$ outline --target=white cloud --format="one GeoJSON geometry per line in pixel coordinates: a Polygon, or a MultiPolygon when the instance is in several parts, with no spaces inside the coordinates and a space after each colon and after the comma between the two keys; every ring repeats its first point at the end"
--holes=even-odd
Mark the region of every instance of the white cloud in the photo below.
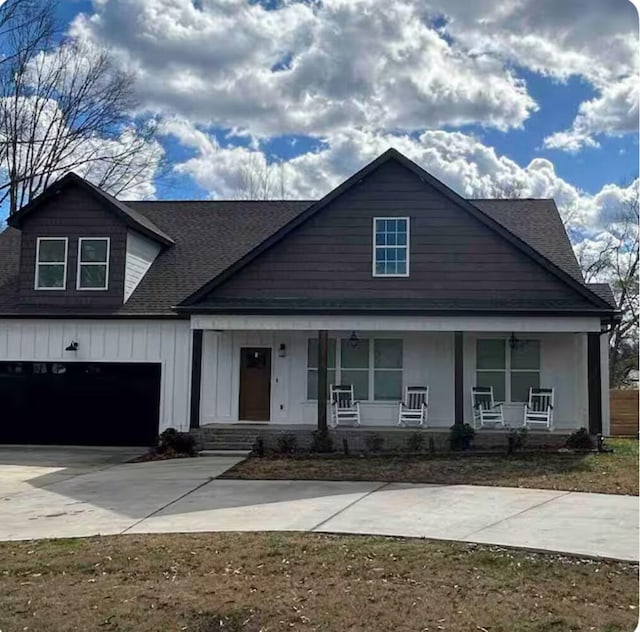
{"type": "Polygon", "coordinates": [[[637,132],[639,120],[640,77],[633,75],[617,83],[613,83],[604,88],[600,96],[593,100],[582,103],[577,116],[570,130],[558,132],[546,138],[544,142],[546,147],[562,149],[574,153],[578,151],[584,146],[599,146],[594,137],[599,134],[620,135],[624,133],[637,132]]]}
{"type": "Polygon", "coordinates": [[[376,0],[326,0],[321,3],[284,2],[273,11],[245,0],[205,0],[200,11],[191,0],[113,0],[94,5],[95,14],[77,18],[71,28],[73,35],[108,45],[138,77],[139,92],[147,107],[155,111],[184,117],[195,123],[235,129],[263,137],[288,133],[325,134],[349,127],[410,130],[476,123],[504,130],[521,125],[537,107],[523,84],[494,55],[470,55],[462,44],[450,44],[429,24],[429,16],[417,0],[401,0],[384,4],[376,0]]]}
{"type": "Polygon", "coordinates": [[[179,172],[190,176],[214,198],[243,197],[241,173],[248,165],[257,170],[284,170],[286,198],[310,199],[321,197],[367,163],[392,146],[422,166],[430,173],[465,197],[493,197],[499,191],[516,187],[521,197],[554,198],[572,236],[581,239],[594,236],[603,230],[619,202],[632,194],[632,184],[627,188],[611,184],[607,185],[596,195],[587,194],[558,176],[551,161],[540,158],[533,159],[526,167],[522,167],[508,157],[500,155],[473,136],[459,132],[427,131],[417,136],[355,130],[327,136],[323,148],[283,161],[273,161],[258,149],[221,145],[217,140],[184,121],[175,119],[164,126],[164,132],[178,138],[181,144],[196,151],[196,156],[175,166],[179,172]]]}
{"type": "Polygon", "coordinates": [[[640,81],[638,62],[638,14],[630,0],[506,0],[502,2],[454,0],[430,0],[431,11],[445,13],[449,19],[445,31],[472,51],[483,54],[492,54],[544,75],[563,81],[572,76],[581,76],[597,91],[597,97],[582,104],[571,128],[550,136],[545,142],[546,146],[575,152],[584,146],[597,146],[598,135],[617,135],[638,130],[638,85],[640,81]]]}

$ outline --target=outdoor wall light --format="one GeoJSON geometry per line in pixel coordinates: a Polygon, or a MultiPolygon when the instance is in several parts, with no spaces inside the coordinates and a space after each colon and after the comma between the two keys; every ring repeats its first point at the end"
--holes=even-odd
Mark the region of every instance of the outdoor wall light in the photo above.
{"type": "Polygon", "coordinates": [[[278,350],[278,356],[282,358],[286,357],[286,345],[283,343],[281,343],[278,350]]]}
{"type": "Polygon", "coordinates": [[[521,340],[517,339],[514,333],[512,331],[510,338],[508,339],[509,347],[513,350],[518,349],[523,344],[521,340]]]}
{"type": "Polygon", "coordinates": [[[354,330],[349,338],[349,340],[350,346],[355,349],[358,345],[359,341],[358,337],[355,331],[354,330]]]}
{"type": "Polygon", "coordinates": [[[75,352],[78,350],[79,344],[77,341],[72,340],[70,344],[65,348],[65,351],[70,351],[75,352]]]}

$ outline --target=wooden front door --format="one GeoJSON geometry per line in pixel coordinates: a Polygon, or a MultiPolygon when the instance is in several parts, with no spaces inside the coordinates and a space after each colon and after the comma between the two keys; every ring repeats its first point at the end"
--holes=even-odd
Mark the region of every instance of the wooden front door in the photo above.
{"type": "Polygon", "coordinates": [[[271,360],[271,348],[255,348],[241,348],[239,419],[249,421],[270,421],[271,360]]]}

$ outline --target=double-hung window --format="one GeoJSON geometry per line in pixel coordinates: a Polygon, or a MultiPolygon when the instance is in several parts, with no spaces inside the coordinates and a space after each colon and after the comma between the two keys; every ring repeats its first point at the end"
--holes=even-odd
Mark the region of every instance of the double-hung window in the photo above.
{"type": "Polygon", "coordinates": [[[108,289],[109,264],[109,258],[110,242],[109,238],[79,238],[78,247],[77,290],[104,290],[108,289]]]}
{"type": "Polygon", "coordinates": [[[527,401],[529,389],[540,387],[540,345],[538,340],[517,340],[512,348],[505,339],[478,339],[476,345],[476,386],[493,387],[495,401],[520,403],[527,401]]]}
{"type": "MultiPolygon", "coordinates": [[[[358,339],[355,344],[349,337],[329,340],[328,357],[328,384],[353,385],[355,398],[362,401],[400,401],[402,397],[403,375],[403,339],[358,339]]],[[[317,399],[317,339],[309,339],[308,344],[307,377],[307,399],[312,400],[317,399]]]]}
{"type": "Polygon", "coordinates": [[[68,248],[68,238],[41,237],[37,239],[36,254],[35,290],[64,290],[66,286],[67,254],[68,248]]]}
{"type": "Polygon", "coordinates": [[[373,275],[383,277],[401,277],[409,275],[409,217],[376,217],[373,221],[373,241],[374,245],[373,270],[373,275]]]}

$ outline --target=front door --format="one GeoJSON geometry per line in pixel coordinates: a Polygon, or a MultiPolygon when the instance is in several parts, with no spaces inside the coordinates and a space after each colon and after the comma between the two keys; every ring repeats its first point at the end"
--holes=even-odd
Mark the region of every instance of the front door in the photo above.
{"type": "Polygon", "coordinates": [[[239,419],[247,421],[268,421],[270,416],[271,366],[271,348],[241,348],[239,419]]]}

